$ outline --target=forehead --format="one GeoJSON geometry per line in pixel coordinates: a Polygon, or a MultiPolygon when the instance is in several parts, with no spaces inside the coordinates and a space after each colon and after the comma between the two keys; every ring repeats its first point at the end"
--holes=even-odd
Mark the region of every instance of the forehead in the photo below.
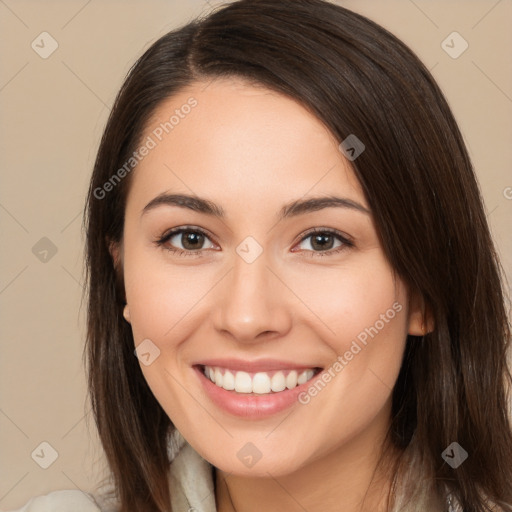
{"type": "Polygon", "coordinates": [[[143,201],[166,191],[178,191],[214,198],[218,202],[240,203],[246,206],[262,208],[262,197],[269,205],[309,194],[332,194],[338,192],[357,200],[366,206],[360,185],[350,165],[338,148],[339,143],[323,123],[296,101],[262,86],[256,86],[237,78],[223,78],[208,82],[197,82],[161,103],[147,125],[143,139],[151,148],[135,168],[129,197],[143,201]]]}

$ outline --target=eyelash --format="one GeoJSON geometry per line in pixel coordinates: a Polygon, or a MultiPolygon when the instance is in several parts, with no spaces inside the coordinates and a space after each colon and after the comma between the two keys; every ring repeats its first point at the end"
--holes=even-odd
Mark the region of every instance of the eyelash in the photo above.
{"type": "MultiPolygon", "coordinates": [[[[313,228],[305,233],[298,243],[300,244],[310,237],[317,234],[326,234],[331,235],[338,239],[343,244],[337,248],[324,251],[319,251],[305,250],[309,257],[317,257],[331,256],[339,253],[347,248],[354,247],[354,243],[352,242],[339,231],[329,228],[313,228]]],[[[185,250],[164,245],[177,234],[188,233],[201,234],[210,240],[210,235],[199,227],[182,227],[173,229],[167,232],[160,238],[153,242],[159,247],[161,247],[179,256],[197,256],[206,249],[192,250],[185,250]]]]}

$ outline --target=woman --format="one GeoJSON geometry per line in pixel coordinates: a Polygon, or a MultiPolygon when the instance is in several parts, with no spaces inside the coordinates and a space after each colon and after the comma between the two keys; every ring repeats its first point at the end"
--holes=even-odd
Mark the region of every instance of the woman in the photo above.
{"type": "MultiPolygon", "coordinates": [[[[405,45],[370,20],[323,0],[240,0],[162,37],[135,64],[119,93],[100,146],[90,187],[86,216],[89,295],[87,351],[90,393],[99,434],[113,474],[112,502],[97,503],[102,510],[137,511],[196,511],[308,510],[381,511],[512,510],[512,438],[508,397],[511,379],[506,360],[510,337],[499,268],[469,157],[450,109],[431,75],[405,45]]],[[[73,492],[33,500],[31,511],[56,510],[76,500],[73,510],[99,510],[84,494],[73,492]]]]}

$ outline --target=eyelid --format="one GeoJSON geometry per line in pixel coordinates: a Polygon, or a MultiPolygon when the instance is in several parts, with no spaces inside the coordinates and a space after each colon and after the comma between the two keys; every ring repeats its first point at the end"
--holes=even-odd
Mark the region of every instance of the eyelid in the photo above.
{"type": "MultiPolygon", "coordinates": [[[[301,250],[292,250],[292,252],[306,252],[310,257],[321,256],[328,256],[336,254],[355,245],[353,240],[349,235],[332,228],[320,227],[316,227],[310,229],[303,233],[299,239],[294,243],[294,247],[313,235],[318,234],[325,234],[332,235],[340,241],[342,245],[334,249],[330,249],[323,251],[301,250]]],[[[164,247],[165,245],[172,237],[185,232],[199,233],[209,239],[212,244],[217,245],[212,239],[212,235],[206,230],[197,226],[186,225],[173,228],[168,230],[154,242],[157,246],[162,247],[171,252],[180,255],[192,256],[199,255],[208,249],[187,250],[185,249],[164,247]]]]}
{"type": "Polygon", "coordinates": [[[162,234],[158,241],[164,242],[173,236],[182,232],[196,232],[201,234],[209,238],[209,239],[213,238],[212,234],[205,229],[197,226],[189,225],[180,226],[173,228],[169,229],[162,234]]]}
{"type": "Polygon", "coordinates": [[[315,227],[305,232],[294,246],[300,244],[313,235],[318,234],[327,234],[333,236],[341,242],[341,245],[336,248],[323,251],[303,250],[292,250],[292,252],[303,252],[308,257],[324,257],[333,256],[353,247],[356,247],[352,237],[342,232],[332,228],[322,228],[315,227]]]}
{"type": "Polygon", "coordinates": [[[312,235],[317,234],[329,234],[335,236],[343,242],[349,245],[354,245],[353,239],[348,235],[336,229],[332,228],[320,227],[320,228],[316,227],[310,229],[303,233],[297,243],[299,243],[303,241],[312,235]]]}
{"type": "MultiPolygon", "coordinates": [[[[212,240],[213,236],[206,230],[197,226],[185,225],[169,229],[161,236],[153,242],[158,246],[164,246],[171,238],[184,232],[198,233],[204,236],[214,245],[218,245],[212,240]]],[[[176,248],[171,248],[165,247],[168,251],[182,254],[193,255],[200,253],[207,249],[187,250],[176,248]]]]}

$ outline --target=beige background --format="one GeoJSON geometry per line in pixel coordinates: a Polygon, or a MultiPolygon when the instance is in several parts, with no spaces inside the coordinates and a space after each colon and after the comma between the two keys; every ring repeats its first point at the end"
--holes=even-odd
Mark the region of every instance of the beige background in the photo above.
{"type": "MultiPolygon", "coordinates": [[[[2,231],[2,247],[0,285],[1,331],[0,388],[0,507],[5,510],[25,503],[29,497],[58,489],[92,489],[104,472],[104,462],[85,396],[85,382],[81,359],[84,336],[84,308],[80,309],[82,286],[82,251],[81,214],[90,173],[100,137],[116,92],[133,61],[157,38],[219,2],[199,0],[101,1],[32,1],[0,0],[0,32],[2,36],[0,82],[2,186],[0,192],[0,223],[2,231]],[[43,60],[30,45],[44,31],[50,33],[60,46],[51,56],[43,60]],[[48,469],[42,469],[35,461],[42,462],[40,443],[46,441],[58,452],[58,457],[48,469]],[[33,248],[43,236],[51,240],[58,252],[44,255],[45,241],[33,254],[33,248]]],[[[510,64],[512,0],[437,1],[427,0],[347,0],[339,3],[365,15],[385,26],[412,47],[433,73],[445,93],[463,132],[479,177],[491,227],[509,279],[512,273],[511,215],[512,211],[512,72],[510,64]],[[450,57],[440,44],[452,31],[458,31],[470,46],[457,60],[450,57]]]]}

